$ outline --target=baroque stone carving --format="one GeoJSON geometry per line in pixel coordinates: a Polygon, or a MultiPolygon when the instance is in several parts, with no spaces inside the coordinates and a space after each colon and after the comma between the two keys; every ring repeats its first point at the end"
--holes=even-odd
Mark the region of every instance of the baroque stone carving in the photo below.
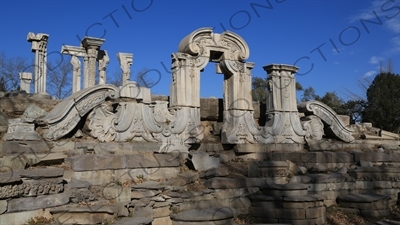
{"type": "Polygon", "coordinates": [[[95,107],[103,103],[107,98],[115,99],[119,97],[119,89],[112,85],[106,85],[99,85],[84,89],[80,91],[73,94],[69,97],[56,106],[47,116],[40,120],[36,121],[39,125],[48,126],[48,130],[44,135],[46,139],[51,140],[56,140],[66,135],[74,129],[81,119],[84,116],[95,107]]]}
{"type": "Polygon", "coordinates": [[[303,102],[298,104],[299,112],[303,112],[307,115],[313,114],[318,117],[326,124],[327,124],[327,128],[331,131],[334,136],[340,140],[347,142],[351,142],[355,140],[352,134],[353,131],[344,125],[333,109],[321,102],[315,101],[309,101],[307,102],[303,102]]]}
{"type": "MultiPolygon", "coordinates": [[[[70,132],[84,116],[88,114],[86,123],[92,136],[103,142],[122,141],[156,142],[161,144],[159,152],[188,151],[188,144],[199,143],[203,138],[203,130],[200,121],[200,73],[210,61],[216,63],[216,72],[224,75],[223,125],[221,131],[221,141],[225,144],[261,143],[266,144],[303,144],[305,139],[321,140],[324,133],[323,120],[338,138],[348,142],[352,141],[351,131],[342,124],[333,111],[324,105],[314,102],[305,103],[300,106],[308,117],[304,121],[300,121],[295,88],[296,81],[294,75],[299,69],[295,66],[280,64],[274,64],[263,67],[266,72],[269,85],[265,126],[260,126],[254,121],[251,90],[253,63],[244,61],[249,57],[250,51],[245,41],[238,35],[229,31],[218,34],[213,33],[212,28],[200,28],[187,36],[179,43],[178,52],[172,54],[172,82],[170,90],[170,108],[167,101],[151,101],[150,89],[137,86],[135,82],[129,82],[129,67],[132,62],[132,54],[121,53],[117,55],[124,73],[124,85],[119,88],[112,85],[100,85],[91,87],[75,93],[56,107],[41,123],[47,125],[49,130],[45,135],[47,139],[54,140],[61,138],[70,132]],[[112,106],[104,103],[107,98],[119,98],[117,103],[112,106]]],[[[87,38],[81,41],[83,46],[74,52],[82,53],[85,58],[85,75],[93,70],[93,61],[105,39],[87,38]]],[[[65,50],[74,48],[69,47],[65,50]]]]}
{"type": "Polygon", "coordinates": [[[189,118],[197,116],[200,117],[200,115],[191,115],[196,113],[196,110],[188,108],[178,110],[168,109],[166,101],[157,101],[151,104],[146,104],[135,102],[120,102],[115,112],[112,112],[111,108],[106,105],[102,105],[95,108],[88,116],[89,122],[88,127],[91,131],[91,135],[97,138],[101,141],[107,142],[114,141],[123,141],[156,142],[161,143],[160,152],[169,152],[177,150],[182,151],[187,151],[188,147],[185,143],[194,143],[198,142],[202,139],[202,135],[198,129],[201,129],[195,126],[200,121],[190,121],[189,118]]]}
{"type": "Polygon", "coordinates": [[[304,120],[301,121],[303,127],[306,131],[307,133],[305,137],[307,139],[315,140],[317,141],[322,140],[322,138],[324,134],[324,125],[321,120],[321,119],[316,116],[312,115],[309,115],[311,116],[307,116],[304,120]]]}
{"type": "Polygon", "coordinates": [[[6,185],[0,187],[0,199],[20,197],[31,197],[35,196],[52,194],[61,193],[64,189],[62,179],[54,178],[56,179],[45,179],[41,181],[25,182],[20,184],[6,185]]]}

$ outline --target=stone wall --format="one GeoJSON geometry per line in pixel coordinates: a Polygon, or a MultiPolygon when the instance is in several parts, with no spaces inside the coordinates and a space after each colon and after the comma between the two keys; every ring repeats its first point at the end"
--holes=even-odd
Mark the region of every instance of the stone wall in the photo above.
{"type": "MultiPolygon", "coordinates": [[[[64,224],[95,224],[102,221],[122,221],[143,218],[151,219],[152,224],[172,224],[171,215],[193,209],[224,207],[235,209],[235,216],[245,213],[262,203],[257,203],[264,193],[281,195],[271,191],[264,191],[273,185],[302,184],[310,196],[316,195],[324,197],[318,197],[318,217],[308,216],[282,220],[303,224],[305,220],[315,220],[317,224],[326,221],[324,208],[337,204],[338,197],[348,194],[379,194],[388,196],[390,205],[396,204],[400,186],[400,155],[399,151],[383,152],[345,151],[303,152],[279,152],[247,153],[239,152],[237,146],[208,143],[201,146],[193,146],[188,157],[178,154],[160,154],[155,152],[158,148],[158,143],[99,143],[91,141],[77,141],[67,141],[42,144],[25,142],[18,144],[11,142],[2,142],[3,156],[0,160],[0,224],[22,224],[31,218],[38,216],[55,220],[64,224]],[[255,153],[264,156],[256,160],[252,159],[255,153]],[[42,151],[39,146],[48,146],[48,152],[42,151]]],[[[278,212],[285,213],[285,208],[278,208],[278,212]]],[[[280,221],[281,217],[276,217],[275,222],[280,221]]],[[[296,198],[291,200],[295,202],[301,201],[296,198]]],[[[259,219],[257,214],[252,214],[259,219]]]]}

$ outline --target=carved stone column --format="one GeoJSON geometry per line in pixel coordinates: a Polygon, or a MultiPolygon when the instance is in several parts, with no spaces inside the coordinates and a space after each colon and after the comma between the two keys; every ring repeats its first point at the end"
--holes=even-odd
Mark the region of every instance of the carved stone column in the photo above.
{"type": "MultiPolygon", "coordinates": [[[[196,59],[197,58],[185,53],[172,53],[172,72],[173,80],[170,91],[171,101],[171,107],[193,107],[200,108],[200,73],[201,67],[199,68],[196,64],[196,59]]],[[[202,58],[198,57],[197,59],[203,60],[202,58]]]]}
{"type": "Polygon", "coordinates": [[[96,63],[99,49],[104,42],[105,40],[100,38],[86,37],[84,37],[81,42],[86,51],[85,64],[84,84],[84,88],[90,87],[95,85],[96,69],[96,63]]]}
{"type": "Polygon", "coordinates": [[[73,68],[73,76],[72,89],[72,93],[74,93],[80,90],[81,88],[81,63],[77,56],[73,55],[72,55],[70,63],[72,64],[73,68]]]}
{"type": "Polygon", "coordinates": [[[29,32],[27,38],[28,41],[32,43],[32,47],[31,48],[32,52],[35,52],[35,68],[34,72],[35,76],[35,93],[40,93],[45,94],[46,92],[46,72],[47,64],[46,66],[47,54],[47,44],[49,35],[48,34],[38,33],[37,35],[33,34],[35,33],[29,32]]]}
{"type": "Polygon", "coordinates": [[[61,49],[61,53],[64,54],[71,55],[71,61],[70,61],[73,66],[73,76],[72,93],[74,93],[80,90],[81,90],[81,63],[79,58],[86,57],[86,52],[84,48],[79,46],[73,46],[63,45],[61,49]]]}
{"type": "Polygon", "coordinates": [[[26,72],[21,72],[23,73],[19,73],[20,79],[20,87],[21,89],[27,91],[25,92],[30,93],[30,86],[32,78],[32,73],[26,72]]]}
{"type": "Polygon", "coordinates": [[[117,57],[120,64],[120,66],[122,70],[122,86],[123,86],[130,82],[130,75],[131,77],[130,70],[130,66],[132,65],[133,61],[133,54],[129,53],[123,53],[119,52],[118,54],[117,52],[117,57]]]}
{"type": "Polygon", "coordinates": [[[110,58],[108,56],[107,51],[103,50],[100,50],[98,55],[99,69],[99,84],[105,84],[106,82],[106,69],[108,64],[110,60],[110,58]]]}
{"type": "Polygon", "coordinates": [[[298,67],[281,64],[273,64],[262,67],[267,72],[269,87],[269,95],[267,101],[267,110],[266,114],[268,119],[265,128],[274,138],[274,143],[304,143],[304,137],[306,133],[303,129],[299,119],[296,98],[296,87],[295,89],[296,81],[294,75],[298,70],[298,67]]]}

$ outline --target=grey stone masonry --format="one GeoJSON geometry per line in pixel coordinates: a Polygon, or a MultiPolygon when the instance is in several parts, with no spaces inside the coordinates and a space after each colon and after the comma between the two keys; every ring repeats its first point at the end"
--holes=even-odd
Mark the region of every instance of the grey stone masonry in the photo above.
{"type": "Polygon", "coordinates": [[[79,155],[71,157],[66,159],[66,163],[75,171],[107,170],[118,169],[148,168],[172,167],[176,167],[180,166],[180,162],[178,158],[177,158],[171,154],[155,154],[152,153],[148,154],[122,155],[79,155]]]}
{"type": "Polygon", "coordinates": [[[363,216],[369,216],[375,217],[388,216],[390,213],[389,196],[377,194],[350,194],[346,195],[338,196],[337,201],[340,207],[339,209],[343,211],[347,211],[347,212],[352,210],[353,213],[360,214],[363,216]]]}
{"type": "Polygon", "coordinates": [[[349,170],[348,173],[350,176],[357,180],[372,181],[396,181],[400,180],[400,171],[398,168],[382,167],[360,167],[362,168],[357,168],[353,170],[349,170]]]}
{"type": "Polygon", "coordinates": [[[33,198],[29,197],[30,198],[23,198],[13,199],[8,202],[8,208],[7,212],[9,213],[14,212],[27,211],[36,209],[49,208],[57,206],[66,205],[69,201],[69,197],[67,193],[63,193],[61,194],[49,195],[45,196],[41,196],[33,198]]]}
{"type": "Polygon", "coordinates": [[[191,210],[176,214],[171,215],[172,223],[174,225],[208,225],[222,223],[220,224],[233,225],[233,218],[236,213],[235,209],[227,207],[222,208],[212,208],[197,210],[191,210]]]}

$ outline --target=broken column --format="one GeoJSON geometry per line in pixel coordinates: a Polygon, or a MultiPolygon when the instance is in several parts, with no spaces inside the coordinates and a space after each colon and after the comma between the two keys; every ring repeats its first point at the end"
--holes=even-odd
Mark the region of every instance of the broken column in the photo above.
{"type": "Polygon", "coordinates": [[[63,45],[61,49],[61,53],[63,54],[67,54],[72,56],[70,61],[73,66],[73,78],[72,89],[72,93],[74,93],[80,90],[81,90],[81,63],[79,58],[77,57],[85,57],[86,53],[85,48],[78,46],[73,46],[63,45]]]}
{"type": "Polygon", "coordinates": [[[104,43],[105,39],[90,37],[84,37],[81,42],[82,46],[85,48],[86,54],[84,57],[85,66],[84,73],[84,88],[90,87],[95,85],[96,67],[96,63],[98,56],[98,51],[99,51],[102,44],[104,43]]]}
{"type": "Polygon", "coordinates": [[[129,83],[130,79],[130,66],[132,65],[133,61],[133,54],[129,53],[123,53],[119,52],[121,53],[117,53],[117,57],[119,61],[120,65],[121,68],[123,72],[122,77],[122,85],[129,83]]]}
{"type": "Polygon", "coordinates": [[[73,78],[72,93],[74,93],[80,90],[81,74],[81,63],[77,56],[73,55],[72,55],[70,63],[72,64],[73,68],[73,78]]]}
{"type": "Polygon", "coordinates": [[[304,141],[304,137],[306,133],[303,129],[299,119],[297,106],[296,93],[296,89],[295,87],[296,83],[294,75],[298,70],[299,68],[294,66],[282,64],[273,64],[262,67],[267,72],[268,88],[269,94],[267,100],[267,110],[266,115],[268,119],[265,129],[274,136],[274,143],[295,143],[302,144],[304,141]]]}
{"type": "Polygon", "coordinates": [[[26,93],[30,93],[30,86],[32,78],[32,73],[26,72],[21,72],[23,73],[19,73],[20,79],[20,89],[26,91],[26,93]]]}
{"type": "Polygon", "coordinates": [[[105,84],[106,82],[106,69],[108,64],[110,60],[109,58],[106,50],[101,50],[98,52],[99,72],[99,84],[105,84]]]}
{"type": "Polygon", "coordinates": [[[35,52],[35,68],[34,72],[35,84],[35,93],[46,93],[46,72],[47,44],[49,35],[48,34],[38,33],[37,35],[33,34],[35,33],[29,32],[27,38],[28,42],[32,42],[32,46],[31,48],[32,52],[35,52]]]}

